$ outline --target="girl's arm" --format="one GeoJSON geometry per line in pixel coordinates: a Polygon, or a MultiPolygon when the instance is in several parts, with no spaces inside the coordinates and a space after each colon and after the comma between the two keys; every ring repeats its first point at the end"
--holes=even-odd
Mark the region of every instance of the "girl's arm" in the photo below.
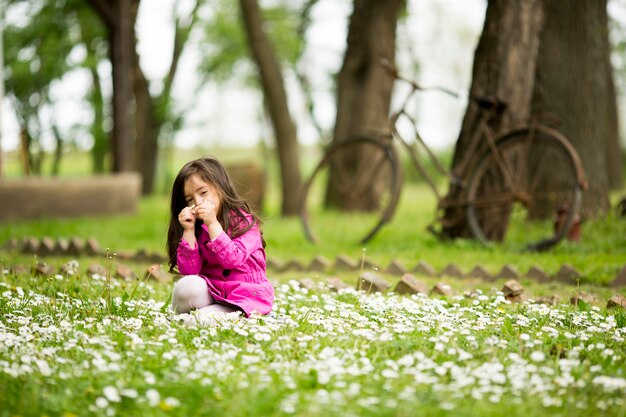
{"type": "MultiPolygon", "coordinates": [[[[202,266],[202,262],[199,251],[198,245],[195,242],[193,246],[183,237],[180,242],[177,251],[177,264],[179,271],[182,275],[194,275],[199,274],[202,266]]],[[[194,243],[195,241],[195,234],[194,236],[194,243]]]]}
{"type": "Polygon", "coordinates": [[[198,274],[202,265],[202,261],[201,261],[195,233],[195,224],[196,216],[191,207],[185,207],[180,213],[178,218],[180,223],[183,228],[183,232],[182,237],[177,249],[177,263],[180,273],[184,275],[198,274]]]}
{"type": "MultiPolygon", "coordinates": [[[[213,239],[207,243],[207,247],[215,254],[218,259],[220,264],[225,268],[230,269],[236,268],[242,266],[252,253],[256,250],[262,247],[262,242],[259,227],[255,225],[244,234],[236,238],[232,239],[223,231],[213,239]]],[[[206,228],[206,225],[201,226],[206,228]]]]}
{"type": "Polygon", "coordinates": [[[184,230],[182,237],[182,241],[183,239],[192,249],[196,247],[197,240],[196,238],[194,229],[190,229],[188,230],[184,230]]]}

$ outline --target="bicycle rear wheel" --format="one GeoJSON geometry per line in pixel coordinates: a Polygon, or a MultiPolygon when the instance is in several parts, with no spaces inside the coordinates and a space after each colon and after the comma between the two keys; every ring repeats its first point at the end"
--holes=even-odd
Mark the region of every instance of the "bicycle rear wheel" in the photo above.
{"type": "Polygon", "coordinates": [[[522,129],[511,132],[496,141],[496,152],[488,149],[477,162],[468,182],[466,211],[468,223],[475,238],[483,242],[502,242],[517,248],[524,247],[531,250],[544,250],[553,246],[566,236],[578,214],[582,200],[582,187],[584,176],[578,155],[563,135],[549,128],[539,127],[531,129],[522,129]]]}
{"type": "Polygon", "coordinates": [[[374,137],[364,136],[355,136],[332,145],[326,152],[303,187],[300,204],[300,215],[306,238],[312,242],[332,242],[339,245],[368,242],[393,215],[399,198],[401,179],[400,169],[393,147],[374,137]]]}

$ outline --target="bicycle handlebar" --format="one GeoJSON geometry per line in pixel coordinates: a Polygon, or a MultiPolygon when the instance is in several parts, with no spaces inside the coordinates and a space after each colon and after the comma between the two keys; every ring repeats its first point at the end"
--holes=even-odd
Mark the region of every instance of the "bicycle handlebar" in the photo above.
{"type": "Polygon", "coordinates": [[[413,80],[403,76],[399,74],[395,66],[391,63],[386,58],[382,58],[379,62],[386,72],[396,80],[400,80],[406,82],[410,84],[414,90],[426,91],[431,90],[436,90],[447,94],[457,98],[459,97],[459,94],[455,92],[444,87],[438,86],[432,86],[424,87],[418,84],[413,80]]]}

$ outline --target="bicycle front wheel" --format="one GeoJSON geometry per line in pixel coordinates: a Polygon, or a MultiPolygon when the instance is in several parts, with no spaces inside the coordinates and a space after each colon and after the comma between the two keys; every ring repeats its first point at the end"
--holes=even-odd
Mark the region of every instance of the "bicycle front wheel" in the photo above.
{"type": "Polygon", "coordinates": [[[392,146],[377,138],[366,136],[354,136],[330,146],[304,186],[301,197],[300,216],[306,237],[310,241],[315,243],[322,242],[339,246],[343,244],[353,245],[358,242],[363,244],[369,241],[393,215],[399,198],[401,179],[400,168],[392,146]]]}
{"type": "Polygon", "coordinates": [[[567,234],[578,215],[582,200],[582,191],[584,176],[578,155],[563,135],[549,128],[538,127],[512,131],[496,141],[494,150],[489,148],[477,162],[468,182],[466,211],[468,223],[475,238],[483,242],[503,242],[513,247],[535,250],[545,250],[556,244],[567,234]]]}

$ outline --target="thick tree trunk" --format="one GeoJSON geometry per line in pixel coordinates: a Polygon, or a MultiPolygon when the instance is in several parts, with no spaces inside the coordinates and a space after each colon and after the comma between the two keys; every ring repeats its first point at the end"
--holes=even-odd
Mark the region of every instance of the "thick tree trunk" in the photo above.
{"type": "Polygon", "coordinates": [[[240,0],[240,4],[243,21],[249,47],[259,72],[260,80],[276,138],[276,143],[280,165],[282,184],[282,214],[286,216],[297,214],[299,203],[299,194],[301,183],[298,150],[297,131],[289,111],[288,102],[280,67],[270,42],[263,29],[263,18],[256,0],[240,0]]]}
{"type": "MultiPolygon", "coordinates": [[[[393,80],[380,64],[381,58],[391,62],[395,62],[395,47],[397,20],[400,12],[405,4],[405,0],[355,0],[353,12],[350,19],[347,46],[342,67],[338,76],[337,101],[337,117],[333,137],[336,142],[350,136],[376,131],[386,128],[393,86],[393,80]]],[[[373,195],[364,195],[359,199],[346,199],[333,187],[336,183],[333,178],[334,173],[331,166],[331,176],[328,183],[327,204],[346,209],[370,210],[375,209],[378,203],[375,184],[370,189],[373,195]]],[[[351,161],[354,169],[358,169],[357,164],[367,164],[375,155],[358,155],[355,161],[351,161]]],[[[344,161],[342,169],[347,169],[348,162],[344,161]]]]}
{"type": "Polygon", "coordinates": [[[582,212],[584,217],[594,217],[609,210],[608,190],[609,186],[607,152],[617,133],[616,118],[612,116],[616,102],[607,77],[611,70],[607,68],[608,38],[606,32],[606,0],[544,0],[546,9],[546,25],[542,35],[537,71],[537,79],[533,107],[534,112],[554,114],[560,121],[559,130],[567,136],[581,156],[589,184],[584,196],[582,212]]]}
{"type": "Polygon", "coordinates": [[[113,78],[113,130],[112,135],[113,165],[113,172],[131,171],[134,167],[134,138],[132,126],[131,102],[133,90],[132,72],[134,20],[132,16],[133,3],[136,8],[140,0],[89,0],[91,5],[101,18],[105,24],[109,33],[109,44],[113,78]]]}
{"type": "Polygon", "coordinates": [[[132,98],[133,87],[132,76],[132,44],[134,23],[131,19],[131,0],[118,0],[113,2],[115,22],[111,36],[111,56],[113,75],[113,117],[114,121],[113,132],[113,172],[120,172],[132,171],[134,167],[134,138],[131,120],[132,120],[130,103],[132,98]]]}
{"type": "MultiPolygon", "coordinates": [[[[470,97],[494,97],[506,104],[506,110],[500,118],[490,120],[490,125],[496,133],[511,126],[528,121],[531,111],[531,105],[540,35],[544,18],[542,0],[489,0],[483,31],[475,53],[472,83],[470,90],[470,97]]],[[[467,179],[467,169],[470,158],[478,156],[475,151],[468,155],[471,149],[482,149],[484,144],[474,142],[483,140],[478,131],[481,114],[479,107],[474,101],[470,101],[464,117],[460,134],[455,149],[452,169],[461,179],[467,179]]],[[[464,237],[469,236],[464,210],[460,207],[449,207],[445,210],[442,231],[447,237],[464,237]]],[[[445,201],[456,201],[462,195],[462,189],[455,187],[451,187],[445,201]]]]}

